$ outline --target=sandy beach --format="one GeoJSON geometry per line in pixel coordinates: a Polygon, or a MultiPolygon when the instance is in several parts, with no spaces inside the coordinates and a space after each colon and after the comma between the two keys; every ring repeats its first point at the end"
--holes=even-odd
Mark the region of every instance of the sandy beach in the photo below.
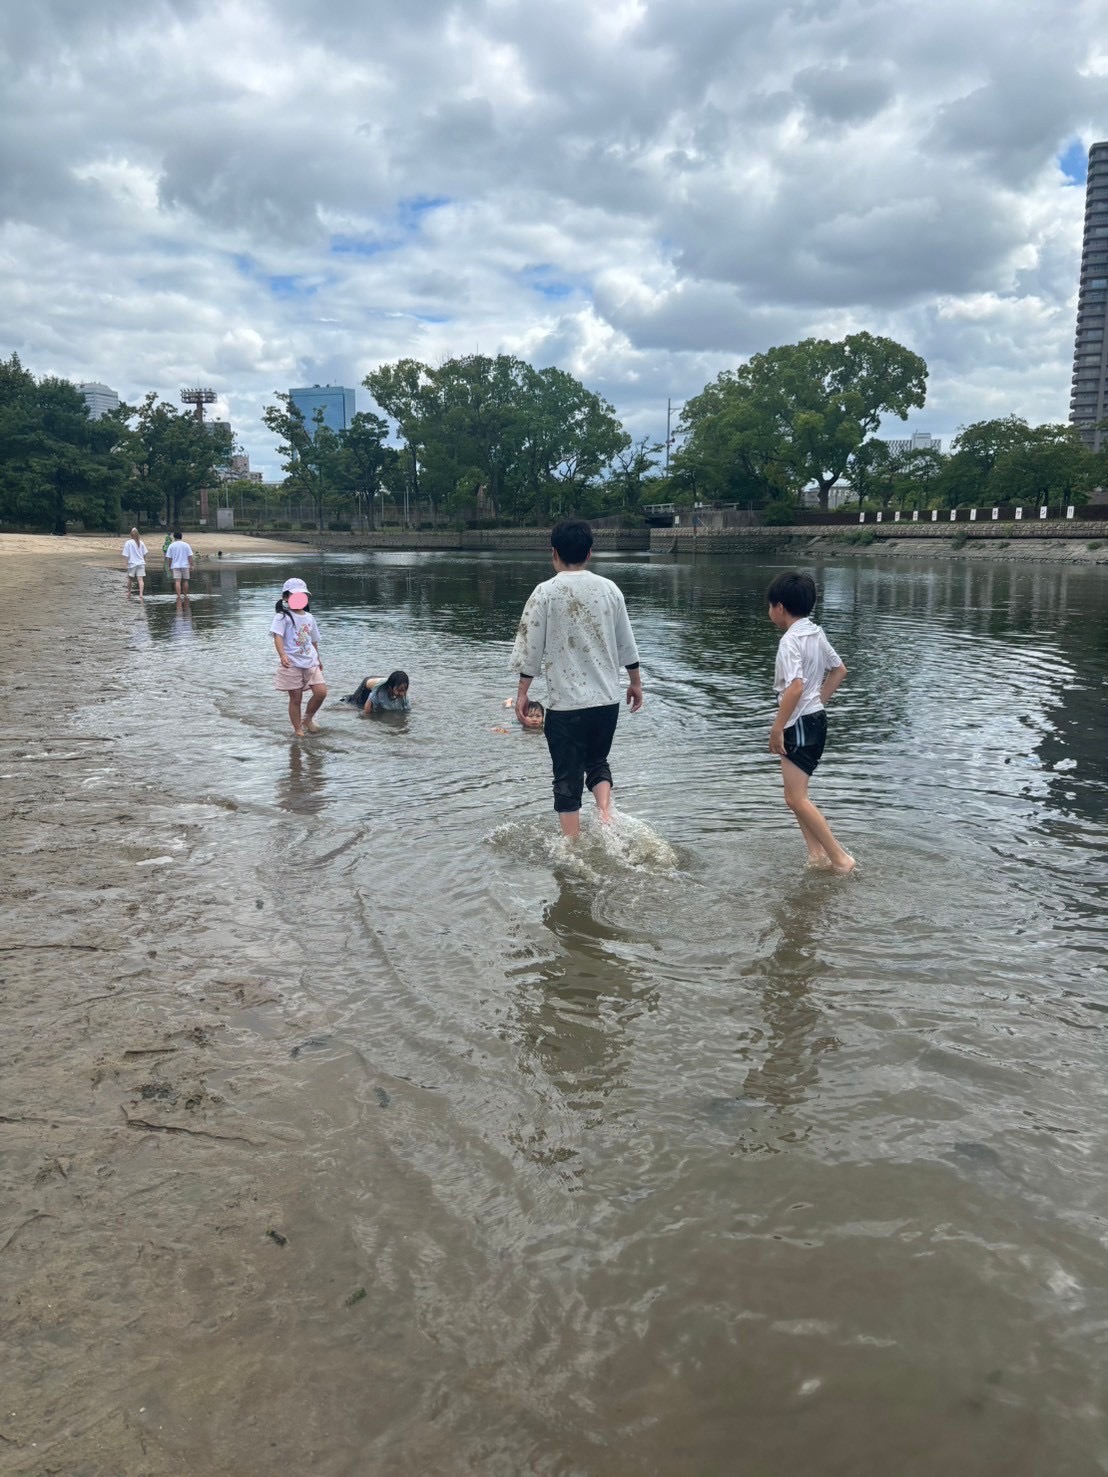
{"type": "MultiPolygon", "coordinates": [[[[310,1196],[301,1156],[337,1113],[358,1116],[343,1096],[344,1063],[297,1047],[327,1030],[325,1019],[286,1010],[271,959],[281,929],[221,862],[220,836],[236,823],[233,804],[198,790],[185,808],[161,794],[157,776],[127,774],[115,761],[119,725],[97,720],[97,707],[119,691],[114,669],[122,594],[117,540],[3,537],[0,552],[6,588],[0,621],[19,658],[5,665],[0,751],[3,784],[5,925],[0,946],[0,991],[5,1021],[0,1097],[0,1316],[5,1332],[0,1360],[0,1472],[115,1477],[334,1470],[324,1454],[345,1419],[327,1398],[327,1370],[347,1346],[351,1323],[333,1332],[364,1275],[326,1231],[326,1195],[310,1196]],[[288,1400],[310,1364],[321,1380],[310,1401],[288,1400]]],[[[234,541],[251,552],[280,551],[254,540],[234,541]]]]}

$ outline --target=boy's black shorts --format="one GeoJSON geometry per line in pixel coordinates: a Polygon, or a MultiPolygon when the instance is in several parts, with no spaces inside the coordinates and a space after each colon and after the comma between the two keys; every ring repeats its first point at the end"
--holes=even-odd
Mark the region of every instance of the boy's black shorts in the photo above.
{"type": "Polygon", "coordinates": [[[591,790],[600,782],[613,783],[608,758],[619,715],[619,703],[597,707],[562,711],[547,709],[544,730],[552,762],[554,807],[558,813],[580,810],[584,783],[591,790]]]}
{"type": "Polygon", "coordinates": [[[825,746],[827,735],[827,720],[826,711],[822,710],[802,716],[793,724],[785,728],[783,734],[786,758],[810,777],[819,763],[825,746]]]}

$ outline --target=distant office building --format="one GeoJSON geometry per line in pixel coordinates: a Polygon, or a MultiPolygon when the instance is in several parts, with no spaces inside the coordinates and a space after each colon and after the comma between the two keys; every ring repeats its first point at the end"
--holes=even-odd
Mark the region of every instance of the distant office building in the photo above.
{"type": "Polygon", "coordinates": [[[249,457],[246,453],[238,452],[232,455],[228,467],[219,469],[216,474],[221,482],[244,481],[261,484],[263,480],[263,473],[251,471],[249,457]]]}
{"type": "Polygon", "coordinates": [[[310,430],[314,429],[316,411],[322,408],[324,424],[337,433],[347,430],[355,413],[355,390],[350,388],[328,385],[324,386],[316,385],[312,387],[293,388],[288,391],[290,403],[299,410],[310,430]]]}
{"type": "Polygon", "coordinates": [[[1099,425],[1108,417],[1108,363],[1105,358],[1106,334],[1108,327],[1108,141],[1091,145],[1089,153],[1075,348],[1069,418],[1087,446],[1098,451],[1106,437],[1099,425]]]}
{"type": "Polygon", "coordinates": [[[932,451],[942,454],[942,443],[941,438],[934,437],[925,432],[915,432],[910,438],[885,439],[885,444],[892,455],[903,455],[910,452],[923,451],[932,451]]]}
{"type": "Polygon", "coordinates": [[[98,419],[119,408],[120,400],[118,393],[105,384],[97,382],[84,382],[77,387],[84,397],[90,418],[98,419]]]}

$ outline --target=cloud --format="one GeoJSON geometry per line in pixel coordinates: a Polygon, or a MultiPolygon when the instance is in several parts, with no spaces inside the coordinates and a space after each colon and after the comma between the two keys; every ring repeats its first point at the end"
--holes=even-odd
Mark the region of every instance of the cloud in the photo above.
{"type": "Polygon", "coordinates": [[[33,370],[108,381],[133,401],[151,387],[172,398],[188,382],[212,383],[258,468],[279,473],[261,412],[275,389],[327,379],[355,385],[383,359],[505,350],[570,369],[613,401],[635,434],[662,435],[666,396],[684,400],[719,371],[776,342],[867,328],[905,341],[931,364],[929,404],[918,420],[938,435],[987,413],[1066,417],[1083,200],[1079,157],[1108,122],[1108,75],[1096,4],[1073,0],[1062,25],[1048,2],[908,5],[907,0],[683,0],[554,1],[544,7],[520,0],[335,0],[314,9],[297,0],[42,0],[0,16],[0,79],[7,103],[0,126],[0,273],[8,340],[33,370]]]}

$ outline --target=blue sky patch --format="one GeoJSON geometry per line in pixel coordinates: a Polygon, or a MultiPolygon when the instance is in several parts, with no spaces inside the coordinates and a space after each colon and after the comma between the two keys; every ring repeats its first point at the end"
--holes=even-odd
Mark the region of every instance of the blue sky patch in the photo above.
{"type": "Polygon", "coordinates": [[[1059,156],[1059,165],[1063,173],[1069,181],[1075,184],[1084,184],[1087,176],[1087,151],[1081,140],[1073,140],[1059,156]]]}
{"type": "Polygon", "coordinates": [[[254,258],[247,254],[234,254],[232,259],[237,270],[243,275],[265,286],[275,298],[287,300],[310,297],[318,291],[321,284],[319,280],[296,274],[271,274],[264,272],[254,258]]]}
{"type": "Polygon", "coordinates": [[[389,250],[389,244],[380,240],[344,235],[336,235],[331,238],[329,248],[332,254],[344,254],[371,257],[389,250]]]}
{"type": "Polygon", "coordinates": [[[520,275],[525,285],[542,297],[552,300],[561,300],[570,296],[574,290],[573,285],[560,279],[550,264],[540,263],[523,268],[520,275]]]}

